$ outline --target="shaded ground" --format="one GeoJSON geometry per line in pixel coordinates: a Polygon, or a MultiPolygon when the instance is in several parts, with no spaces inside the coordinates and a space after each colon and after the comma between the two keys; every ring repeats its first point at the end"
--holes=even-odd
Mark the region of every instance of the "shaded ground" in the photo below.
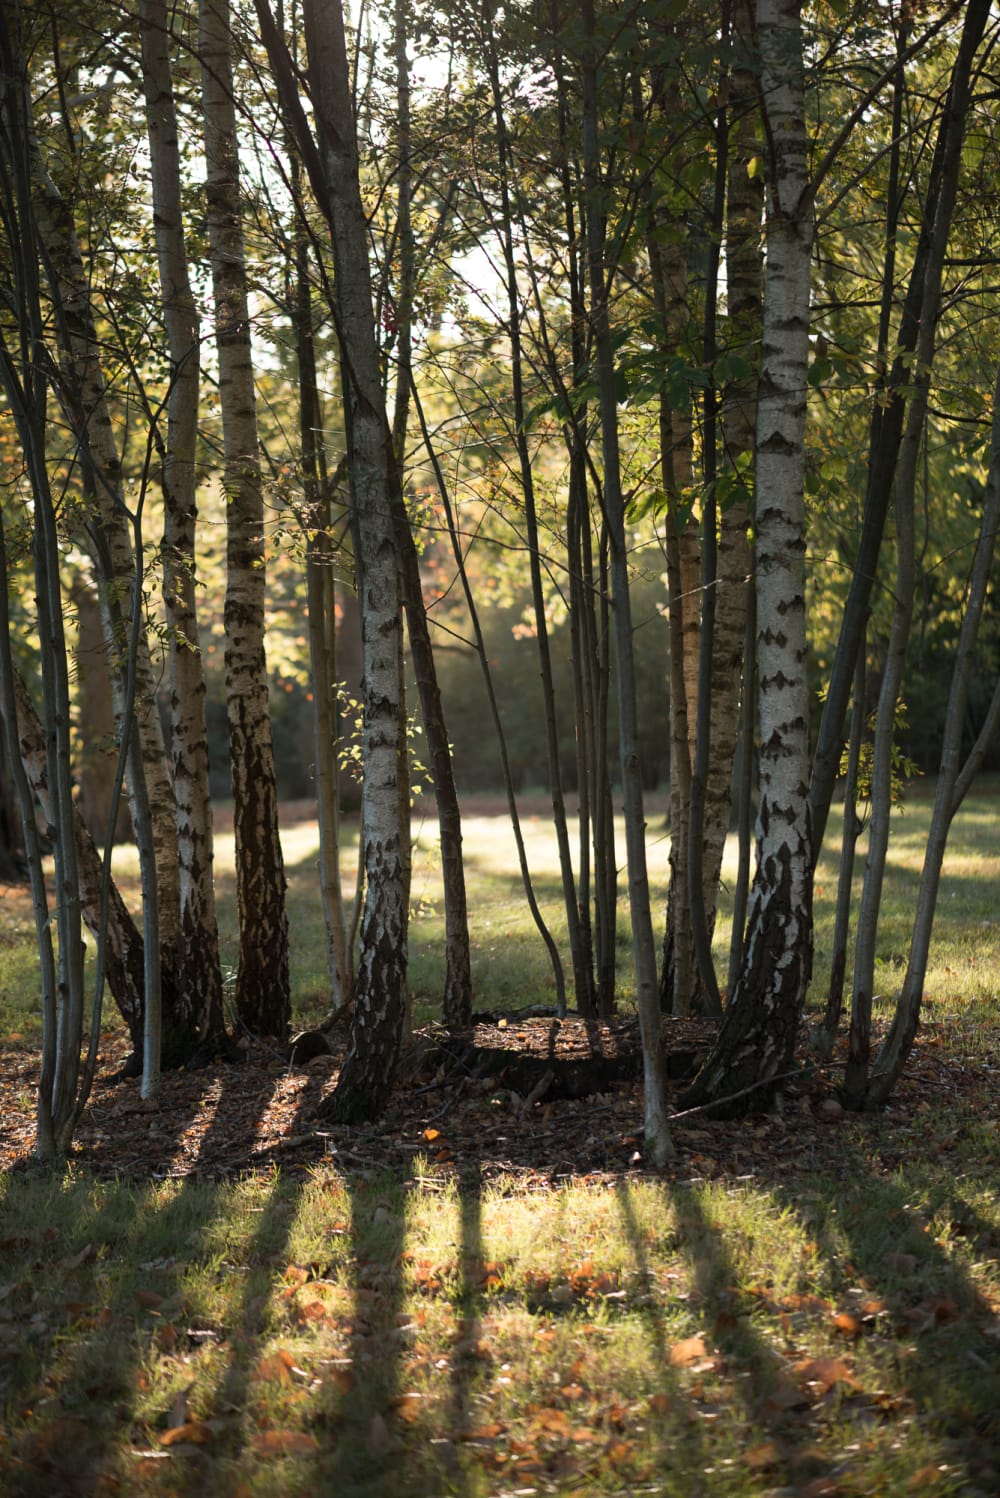
{"type": "MultiPolygon", "coordinates": [[[[633,1073],[637,1070],[635,1025],[627,1020],[608,1026],[515,1015],[505,1022],[477,1026],[474,1041],[501,1058],[492,1075],[472,1076],[461,1046],[428,1055],[414,1048],[384,1119],[374,1127],[333,1127],[315,1123],[314,1110],[335,1084],[340,1057],[322,1055],[297,1068],[265,1045],[251,1043],[244,1063],[165,1075],[156,1105],[141,1102],[138,1081],[112,1079],[127,1055],[127,1040],[113,1031],[104,1036],[95,1092],[77,1133],[75,1159],[96,1173],[184,1177],[193,1172],[222,1176],[273,1164],[399,1165],[412,1172],[416,1156],[460,1172],[473,1161],[485,1179],[532,1172],[547,1180],[643,1171],[639,1080],[627,1075],[591,1096],[532,1102],[526,1083],[514,1091],[508,1058],[534,1054],[543,1062],[591,1057],[595,1047],[633,1073]]],[[[996,1072],[988,1063],[946,1056],[933,1023],[924,1030],[893,1105],[878,1117],[843,1115],[832,1092],[839,1070],[804,1072],[788,1084],[774,1112],[728,1123],[709,1122],[697,1111],[675,1120],[677,1159],[669,1175],[677,1179],[770,1176],[776,1169],[837,1168],[847,1142],[863,1144],[874,1170],[892,1171],[905,1163],[926,1111],[953,1110],[957,1129],[961,1118],[996,1102],[996,1072]]],[[[13,1038],[0,1059],[0,1169],[31,1157],[38,1067],[37,1050],[13,1038]]],[[[670,1024],[671,1050],[684,1059],[707,1042],[711,1028],[686,1020],[670,1024]]]]}

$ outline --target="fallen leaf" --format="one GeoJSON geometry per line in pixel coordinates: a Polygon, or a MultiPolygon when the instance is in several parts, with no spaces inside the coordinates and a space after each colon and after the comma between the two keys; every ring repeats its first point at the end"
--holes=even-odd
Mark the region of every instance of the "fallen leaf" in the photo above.
{"type": "Polygon", "coordinates": [[[781,1308],[790,1312],[799,1312],[825,1314],[831,1310],[831,1304],[826,1298],[810,1293],[795,1293],[785,1297],[780,1303],[781,1308]]]}
{"type": "Polygon", "coordinates": [[[836,1385],[841,1384],[853,1389],[860,1389],[861,1386],[844,1362],[834,1356],[807,1360],[796,1365],[796,1372],[803,1382],[812,1385],[819,1385],[823,1394],[827,1392],[836,1385]]]}
{"type": "Polygon", "coordinates": [[[264,1456],[307,1457],[319,1452],[319,1442],[308,1433],[288,1430],[270,1430],[259,1433],[251,1442],[251,1448],[257,1455],[264,1456]]]}
{"type": "Polygon", "coordinates": [[[255,1371],[255,1377],[261,1381],[269,1381],[287,1384],[291,1381],[291,1372],[295,1365],[293,1356],[286,1349],[281,1349],[273,1354],[263,1357],[259,1362],[255,1371]]]}
{"type": "Polygon", "coordinates": [[[163,1304],[163,1297],[154,1291],[139,1289],[134,1292],[132,1297],[137,1306],[143,1309],[154,1309],[163,1304]]]}
{"type": "Polygon", "coordinates": [[[209,1425],[200,1421],[189,1421],[164,1431],[160,1436],[160,1445],[170,1447],[179,1444],[205,1445],[213,1439],[213,1432],[209,1425]]]}
{"type": "Polygon", "coordinates": [[[672,1346],[669,1353],[669,1364],[674,1367],[685,1367],[689,1366],[706,1356],[707,1350],[703,1338],[699,1336],[694,1336],[679,1341],[672,1346]]]}
{"type": "Polygon", "coordinates": [[[327,1314],[327,1308],[324,1302],[317,1300],[312,1300],[298,1308],[298,1315],[302,1320],[310,1322],[318,1322],[324,1320],[327,1314]]]}
{"type": "Polygon", "coordinates": [[[764,1471],[777,1466],[781,1459],[780,1453],[774,1442],[768,1441],[753,1447],[744,1454],[743,1461],[751,1471],[764,1471]]]}
{"type": "Polygon", "coordinates": [[[391,1407],[395,1413],[407,1423],[413,1423],[419,1416],[423,1401],[423,1397],[419,1392],[414,1391],[401,1394],[392,1400],[391,1407]]]}
{"type": "Polygon", "coordinates": [[[492,1442],[505,1432],[506,1428],[501,1422],[495,1421],[485,1425],[462,1431],[455,1437],[458,1441],[466,1443],[473,1442],[492,1442]]]}
{"type": "Polygon", "coordinates": [[[841,1336],[851,1340],[857,1339],[861,1334],[863,1327],[861,1320],[850,1312],[839,1312],[832,1318],[835,1331],[841,1336]]]}

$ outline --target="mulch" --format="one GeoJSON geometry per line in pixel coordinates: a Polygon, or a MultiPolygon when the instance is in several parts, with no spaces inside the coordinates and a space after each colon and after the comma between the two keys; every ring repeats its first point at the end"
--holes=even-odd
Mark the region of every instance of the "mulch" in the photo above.
{"type": "MultiPolygon", "coordinates": [[[[111,1029],[102,1038],[98,1078],[76,1135],[73,1163],[101,1177],[161,1178],[199,1175],[215,1179],[273,1166],[295,1171],[324,1163],[351,1172],[392,1168],[403,1173],[498,1180],[511,1176],[545,1185],[578,1178],[614,1178],[643,1172],[641,1067],[636,1022],[626,1019],[605,1025],[543,1015],[492,1016],[461,1041],[432,1028],[412,1037],[387,1112],[377,1124],[350,1127],[325,1124],[316,1113],[335,1085],[341,1055],[321,1055],[297,1067],[267,1042],[250,1041],[244,1061],[164,1074],[155,1103],[141,1100],[138,1080],[119,1076],[129,1050],[125,1035],[111,1029]],[[553,1062],[588,1067],[596,1055],[612,1063],[605,1081],[582,1097],[530,1081],[551,1074],[553,1062]],[[516,1068],[525,1057],[536,1065],[526,1078],[516,1068]],[[482,1055],[498,1057],[496,1066],[483,1066],[482,1055]]],[[[897,1170],[926,1132],[926,1112],[947,1109],[954,1119],[953,1137],[993,1090],[995,1079],[985,1065],[951,1057],[933,1024],[919,1036],[910,1066],[889,1108],[880,1115],[846,1115],[834,1096],[841,1055],[831,1069],[812,1069],[803,1043],[803,1070],[784,1087],[771,1111],[727,1122],[710,1121],[696,1110],[674,1120],[676,1156],[665,1174],[675,1180],[765,1178],[812,1169],[840,1171],[862,1150],[868,1171],[897,1170]]],[[[0,1169],[22,1168],[32,1158],[38,1049],[13,1036],[0,1054],[0,1169]]],[[[709,1045],[714,1027],[697,1021],[668,1021],[668,1053],[682,1058],[681,1072],[709,1045]]]]}

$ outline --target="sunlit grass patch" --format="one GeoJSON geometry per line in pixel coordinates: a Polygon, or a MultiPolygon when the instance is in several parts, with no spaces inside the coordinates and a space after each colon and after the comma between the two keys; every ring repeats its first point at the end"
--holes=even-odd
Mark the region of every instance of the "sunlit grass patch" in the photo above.
{"type": "Polygon", "coordinates": [[[322,1489],[378,1494],[556,1492],[759,1495],[825,1478],[849,1495],[924,1489],[933,1494],[994,1490],[1000,1447],[995,1401],[1000,1310],[1000,1225],[995,1191],[922,1160],[900,1176],[869,1181],[805,1176],[764,1183],[680,1185],[654,1180],[527,1190],[515,1177],[481,1188],[471,1179],[340,1175],[325,1165],[302,1177],[135,1185],[7,1176],[0,1211],[6,1258],[0,1312],[6,1437],[0,1444],[0,1485],[31,1498],[78,1477],[95,1492],[149,1494],[195,1491],[303,1494],[322,1489]]]}

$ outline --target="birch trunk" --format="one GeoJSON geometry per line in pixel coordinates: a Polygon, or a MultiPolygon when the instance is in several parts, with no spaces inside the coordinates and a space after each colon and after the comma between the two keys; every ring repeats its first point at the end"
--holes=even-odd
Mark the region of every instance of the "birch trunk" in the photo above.
{"type": "Polygon", "coordinates": [[[729,100],[731,161],[728,176],[725,234],[727,318],[725,351],[743,358],[747,370],[729,380],[720,395],[719,422],[721,442],[720,471],[727,481],[728,497],[721,506],[709,718],[711,754],[706,780],[702,854],[703,896],[709,932],[714,930],[721,866],[731,817],[734,762],[741,721],[740,695],[753,690],[752,654],[746,651],[747,612],[752,579],[751,550],[748,533],[752,504],[752,475],[758,373],[756,351],[761,322],[761,230],[763,203],[763,175],[749,175],[748,164],[761,152],[760,124],[753,67],[753,14],[751,0],[736,0],[733,10],[735,64],[731,75],[729,100]]]}
{"type": "MultiPolygon", "coordinates": [[[[64,409],[78,445],[91,512],[86,527],[99,578],[110,675],[115,698],[118,736],[129,732],[121,720],[124,695],[123,666],[130,624],[128,609],[134,574],[134,558],[122,483],[122,464],[116,440],[87,273],[84,265],[71,204],[64,199],[48,173],[36,143],[33,154],[34,200],[40,238],[45,252],[53,299],[58,309],[64,374],[72,398],[64,400],[64,409]]],[[[176,947],[179,921],[179,879],[174,794],[156,699],[156,676],[143,630],[135,663],[137,724],[141,746],[141,761],[152,820],[164,958],[171,962],[176,947]]],[[[127,775],[130,804],[135,814],[136,787],[131,768],[127,775]]]]}
{"type": "Polygon", "coordinates": [[[399,667],[402,636],[401,601],[393,512],[403,498],[384,398],[373,313],[366,224],[360,191],[358,153],[343,16],[339,5],[308,0],[303,9],[312,99],[319,139],[314,141],[294,87],[286,49],[264,0],[256,7],[268,49],[319,200],[329,224],[334,257],[333,307],[342,361],[352,524],[361,608],[364,663],[363,793],[362,814],[366,884],[355,1002],[347,1054],[325,1115],[348,1122],[376,1116],[383,1110],[393,1083],[406,1012],[409,808],[400,772],[406,739],[399,667]]]}
{"type": "Polygon", "coordinates": [[[189,277],[182,208],[179,142],[168,41],[167,0],[141,0],[140,13],[143,70],[160,288],[170,359],[166,442],[158,442],[164,503],[163,590],[168,626],[171,750],[176,811],[179,883],[179,926],[173,977],[174,1003],[164,1011],[163,1060],[167,1067],[190,1055],[200,1043],[217,1044],[224,1034],[221,969],[213,884],[213,842],[204,682],[196,605],[196,509],[200,339],[199,322],[189,277]]]}
{"type": "Polygon", "coordinates": [[[253,1031],[285,1038],[291,1017],[284,865],[278,831],[278,806],[268,700],[264,635],[265,569],[264,516],[239,180],[239,165],[232,78],[232,46],[228,0],[200,0],[199,35],[206,164],[206,197],[223,431],[224,485],[227,504],[227,584],[224,614],[226,645],[227,705],[234,807],[237,889],[240,932],[235,1004],[242,1020],[253,1031]]]}
{"type": "Polygon", "coordinates": [[[757,12],[762,95],[765,102],[769,148],[762,364],[757,423],[757,576],[759,707],[761,737],[757,859],[744,960],[717,1042],[684,1100],[685,1105],[714,1103],[723,1111],[730,1094],[753,1088],[734,1105],[741,1112],[770,1096],[773,1080],[790,1063],[810,975],[812,958],[811,855],[808,803],[808,694],[805,587],[804,434],[807,383],[812,212],[807,163],[800,0],[759,0],[757,12]]]}

